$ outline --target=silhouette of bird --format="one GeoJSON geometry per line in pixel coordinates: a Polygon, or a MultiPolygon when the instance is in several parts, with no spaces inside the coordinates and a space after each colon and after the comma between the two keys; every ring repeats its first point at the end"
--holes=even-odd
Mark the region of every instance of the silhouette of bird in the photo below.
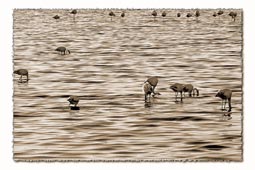
{"type": "Polygon", "coordinates": [[[189,17],[187,18],[192,17],[192,14],[191,13],[187,13],[186,17],[189,17]]]}
{"type": "Polygon", "coordinates": [[[215,11],[213,14],[213,17],[216,17],[217,15],[217,13],[215,11]]]}
{"type": "Polygon", "coordinates": [[[177,13],[177,17],[181,17],[181,14],[179,13],[177,13]]]}
{"type": "Polygon", "coordinates": [[[110,18],[111,16],[111,20],[112,22],[112,17],[115,17],[115,15],[113,11],[110,11],[109,14],[110,18]]]}
{"type": "Polygon", "coordinates": [[[121,14],[121,17],[124,18],[125,17],[125,13],[124,10],[121,14]]]}
{"type": "Polygon", "coordinates": [[[188,91],[190,98],[192,95],[195,96],[195,92],[198,97],[199,95],[199,91],[196,87],[195,89],[192,84],[185,84],[183,88],[184,95],[186,91],[187,93],[188,91]]]}
{"type": "Polygon", "coordinates": [[[154,9],[151,15],[154,17],[154,21],[157,15],[156,9],[155,11],[154,9]]]}
{"type": "Polygon", "coordinates": [[[162,13],[162,17],[166,17],[167,14],[164,10],[162,13]]]}
{"type": "Polygon", "coordinates": [[[200,14],[199,10],[196,10],[195,15],[197,18],[201,15],[200,14]]]}
{"type": "Polygon", "coordinates": [[[223,14],[225,12],[221,10],[220,9],[217,13],[219,16],[223,14]]]}
{"type": "Polygon", "coordinates": [[[75,9],[71,11],[70,14],[73,14],[73,18],[75,21],[75,15],[77,14],[77,10],[75,9]]]}
{"type": "Polygon", "coordinates": [[[152,87],[152,91],[153,95],[160,95],[160,93],[156,92],[155,93],[155,89],[158,83],[158,78],[155,76],[151,76],[153,77],[149,77],[144,83],[148,82],[152,87]]]}
{"type": "Polygon", "coordinates": [[[22,81],[22,77],[25,76],[27,77],[26,81],[30,80],[29,79],[28,70],[26,69],[20,69],[16,70],[12,73],[19,75],[20,75],[20,76],[19,80],[22,81]]]}
{"type": "Polygon", "coordinates": [[[60,19],[60,16],[56,15],[52,18],[54,18],[56,20],[60,19]]]}
{"type": "Polygon", "coordinates": [[[181,96],[181,100],[182,102],[183,95],[182,95],[184,87],[184,85],[179,83],[176,83],[172,85],[171,84],[170,89],[172,89],[175,93],[175,99],[177,102],[177,98],[179,92],[181,96]]]}
{"type": "Polygon", "coordinates": [[[150,100],[151,95],[153,92],[153,88],[150,84],[149,82],[145,82],[143,85],[143,89],[145,98],[145,101],[146,103],[149,96],[149,102],[150,100]]]}
{"type": "Polygon", "coordinates": [[[72,105],[74,105],[75,108],[79,102],[79,97],[77,96],[73,96],[75,95],[71,96],[66,100],[69,101],[69,106],[72,105]]]}
{"type": "Polygon", "coordinates": [[[59,47],[56,49],[54,50],[60,52],[61,55],[66,55],[64,54],[68,53],[70,54],[70,50],[66,49],[66,47],[59,47]]]}
{"type": "Polygon", "coordinates": [[[237,18],[237,13],[236,12],[232,12],[232,10],[229,14],[229,16],[231,16],[233,20],[234,18],[234,23],[235,21],[236,16],[237,18]]]}
{"type": "Polygon", "coordinates": [[[229,108],[228,112],[230,112],[232,108],[231,103],[232,91],[229,89],[221,89],[223,90],[219,90],[216,95],[215,97],[218,97],[222,99],[222,110],[225,110],[226,108],[226,104],[228,101],[229,108]]]}

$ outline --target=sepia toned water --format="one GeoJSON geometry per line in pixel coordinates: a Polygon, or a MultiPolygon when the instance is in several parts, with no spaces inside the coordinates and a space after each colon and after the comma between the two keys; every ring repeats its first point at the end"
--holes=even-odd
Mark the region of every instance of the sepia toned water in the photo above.
{"type": "Polygon", "coordinates": [[[200,10],[201,15],[198,19],[194,17],[186,18],[187,11],[195,14],[195,10],[166,9],[167,16],[162,19],[161,14],[162,10],[157,10],[158,14],[155,20],[151,15],[152,10],[125,10],[126,14],[125,18],[120,17],[122,10],[118,9],[112,10],[117,15],[111,19],[108,14],[110,10],[93,9],[89,10],[79,10],[74,20],[70,9],[52,10],[14,10],[14,70],[23,68],[29,71],[29,83],[20,82],[18,74],[13,76],[14,91],[14,160],[22,161],[31,160],[117,160],[126,161],[149,160],[160,161],[164,160],[237,161],[242,161],[242,23],[241,10],[234,10],[238,14],[235,22],[227,15],[231,10],[224,9],[224,14],[215,18],[211,15],[219,10],[200,10]],[[174,92],[169,89],[170,84],[177,83],[190,83],[200,91],[200,97],[185,97],[182,102],[175,102],[174,92]],[[162,94],[151,99],[151,103],[145,103],[142,88],[143,83],[149,76],[159,76],[159,82],[156,91],[162,94]],[[218,90],[225,88],[232,89],[232,111],[230,117],[224,115],[225,111],[221,111],[221,99],[214,97],[218,90]],[[67,99],[71,95],[76,95],[80,97],[79,110],[70,110],[67,99]],[[60,46],[66,47],[72,52],[68,55],[61,55],[54,50],[60,46]],[[58,21],[51,18],[57,14],[61,17],[58,21]],[[179,18],[175,17],[178,11],[183,15],[179,18]]]}

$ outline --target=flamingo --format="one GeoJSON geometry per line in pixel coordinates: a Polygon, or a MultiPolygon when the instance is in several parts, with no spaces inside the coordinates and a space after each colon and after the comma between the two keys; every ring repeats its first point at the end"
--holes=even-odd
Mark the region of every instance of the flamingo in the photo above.
{"type": "Polygon", "coordinates": [[[16,70],[12,73],[19,75],[20,75],[20,76],[19,80],[22,81],[22,77],[25,76],[27,77],[26,81],[30,80],[29,79],[28,70],[26,69],[20,69],[16,70]]]}
{"type": "Polygon", "coordinates": [[[181,103],[182,101],[182,97],[183,99],[182,92],[183,94],[184,85],[179,83],[176,83],[172,85],[171,84],[170,89],[172,89],[175,93],[175,99],[177,102],[177,97],[179,92],[181,95],[181,103]]]}
{"type": "Polygon", "coordinates": [[[60,54],[66,55],[64,54],[69,53],[70,55],[70,50],[69,50],[65,47],[59,47],[54,50],[60,52],[60,54]]]}
{"type": "Polygon", "coordinates": [[[228,89],[222,89],[218,91],[215,97],[218,97],[222,99],[222,108],[224,111],[226,107],[226,103],[228,102],[229,108],[228,112],[230,112],[232,108],[231,104],[232,90],[228,89]]]}

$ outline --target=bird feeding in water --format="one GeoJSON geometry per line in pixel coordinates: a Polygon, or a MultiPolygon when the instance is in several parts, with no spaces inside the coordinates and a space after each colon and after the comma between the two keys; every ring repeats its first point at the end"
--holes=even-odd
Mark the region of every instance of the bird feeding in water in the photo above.
{"type": "Polygon", "coordinates": [[[65,47],[59,47],[54,50],[60,52],[61,55],[70,54],[70,50],[69,50],[65,47]]]}
{"type": "Polygon", "coordinates": [[[213,14],[213,17],[216,17],[217,15],[217,13],[215,11],[213,14]]]}
{"type": "Polygon", "coordinates": [[[149,82],[144,82],[143,87],[144,94],[145,100],[144,98],[145,102],[151,102],[150,101],[151,95],[153,92],[153,88],[150,84],[149,82]],[[149,101],[148,100],[149,97],[149,101]]]}
{"type": "Polygon", "coordinates": [[[75,9],[71,11],[70,14],[73,14],[73,18],[75,21],[75,16],[77,13],[77,9],[76,11],[75,9]]]}
{"type": "Polygon", "coordinates": [[[125,17],[125,13],[124,10],[121,14],[121,17],[124,18],[125,17]]]}
{"type": "Polygon", "coordinates": [[[71,96],[66,100],[69,101],[69,106],[71,109],[72,110],[79,110],[79,106],[78,108],[77,105],[79,102],[79,97],[77,96],[73,96],[75,95],[71,96]],[[74,106],[71,106],[72,105],[74,106]]]}
{"type": "Polygon", "coordinates": [[[26,78],[26,82],[28,82],[29,78],[28,74],[28,70],[26,69],[19,69],[17,70],[16,70],[12,73],[20,75],[19,81],[20,80],[22,83],[22,77],[25,76],[26,76],[27,80],[26,78]]]}
{"type": "Polygon", "coordinates": [[[109,14],[110,18],[111,16],[111,20],[112,22],[112,17],[115,17],[115,15],[113,11],[110,11],[109,14]]]}
{"type": "Polygon", "coordinates": [[[232,90],[228,89],[222,89],[218,91],[215,97],[218,97],[222,99],[222,110],[226,110],[226,104],[228,101],[228,105],[229,107],[228,112],[231,112],[232,107],[231,104],[232,90]]]}
{"type": "Polygon", "coordinates": [[[179,92],[181,96],[181,103],[183,98],[182,92],[183,94],[184,85],[179,83],[176,83],[172,85],[171,84],[170,89],[172,89],[175,93],[175,101],[177,101],[177,98],[179,92]]]}
{"type": "Polygon", "coordinates": [[[196,10],[195,15],[197,19],[200,15],[200,11],[198,10],[196,10]]]}
{"type": "Polygon", "coordinates": [[[144,83],[148,82],[152,87],[153,98],[155,95],[162,95],[158,92],[155,92],[155,89],[158,83],[158,78],[155,76],[151,76],[153,77],[149,77],[144,83]]]}
{"type": "Polygon", "coordinates": [[[56,20],[60,19],[60,16],[56,15],[52,18],[54,18],[56,20]]]}
{"type": "Polygon", "coordinates": [[[154,17],[154,21],[155,21],[157,14],[156,10],[153,10],[152,14],[150,14],[154,17]]]}
{"type": "Polygon", "coordinates": [[[192,14],[191,13],[187,13],[186,17],[190,18],[191,16],[192,18],[192,14]]]}
{"type": "Polygon", "coordinates": [[[183,88],[184,96],[186,91],[187,92],[188,92],[190,97],[192,96],[196,96],[194,95],[199,96],[199,91],[196,87],[195,89],[192,84],[185,84],[183,88]]]}
{"type": "Polygon", "coordinates": [[[235,18],[237,17],[237,13],[236,12],[232,12],[232,10],[229,14],[229,16],[231,16],[235,23],[235,18]]]}
{"type": "Polygon", "coordinates": [[[177,13],[177,17],[181,17],[181,13],[177,13]]]}
{"type": "Polygon", "coordinates": [[[167,14],[164,10],[162,13],[162,17],[166,17],[167,14]]]}

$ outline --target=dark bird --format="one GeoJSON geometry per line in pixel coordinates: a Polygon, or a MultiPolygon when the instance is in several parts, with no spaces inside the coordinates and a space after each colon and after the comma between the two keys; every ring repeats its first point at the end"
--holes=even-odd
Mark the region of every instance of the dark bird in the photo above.
{"type": "Polygon", "coordinates": [[[125,17],[125,13],[124,10],[121,14],[121,17],[124,18],[125,17]]]}
{"type": "Polygon", "coordinates": [[[157,15],[156,9],[155,11],[154,9],[151,15],[154,17],[154,21],[157,15]]]}
{"type": "Polygon", "coordinates": [[[109,14],[110,18],[111,16],[111,20],[112,22],[112,17],[115,17],[115,15],[113,11],[110,11],[109,14]]]}
{"type": "Polygon", "coordinates": [[[223,90],[219,90],[216,95],[215,97],[218,97],[222,99],[222,110],[225,110],[226,108],[226,104],[228,101],[229,108],[228,112],[230,112],[232,108],[231,106],[231,102],[232,92],[230,89],[221,89],[223,90]]]}
{"type": "Polygon", "coordinates": [[[19,69],[17,70],[16,70],[12,73],[16,74],[20,75],[20,76],[19,80],[22,81],[22,77],[25,76],[26,76],[27,79],[25,80],[28,81],[29,79],[28,70],[26,69],[19,69]]]}
{"type": "Polygon", "coordinates": [[[201,15],[200,14],[199,10],[196,10],[195,15],[197,18],[201,15]]]}
{"type": "Polygon", "coordinates": [[[153,92],[153,88],[150,84],[149,82],[145,82],[143,85],[143,88],[145,100],[146,103],[148,100],[147,101],[148,97],[150,102],[150,99],[151,95],[153,92]]]}
{"type": "Polygon", "coordinates": [[[75,9],[71,11],[70,14],[73,14],[73,18],[75,21],[75,16],[77,13],[77,9],[76,11],[75,9]]]}
{"type": "Polygon", "coordinates": [[[151,76],[153,77],[149,77],[144,83],[148,82],[152,87],[152,91],[153,95],[160,95],[160,93],[156,92],[155,93],[155,89],[158,83],[158,78],[155,76],[151,76]]]}
{"type": "Polygon", "coordinates": [[[193,96],[195,96],[196,93],[196,96],[199,96],[199,91],[196,87],[195,89],[192,84],[187,84],[185,85],[184,86],[183,90],[184,94],[186,92],[188,92],[190,97],[193,96]]]}
{"type": "Polygon", "coordinates": [[[235,20],[236,16],[237,18],[237,13],[236,12],[232,12],[232,10],[229,14],[229,17],[230,15],[235,22],[235,20]]]}
{"type": "Polygon", "coordinates": [[[176,83],[172,85],[171,84],[170,89],[172,89],[175,93],[175,99],[177,102],[177,98],[179,92],[181,96],[181,100],[182,102],[183,95],[182,95],[184,87],[184,85],[179,83],[176,83]]]}
{"type": "Polygon", "coordinates": [[[181,14],[179,13],[177,13],[177,17],[181,17],[181,14]]]}
{"type": "Polygon", "coordinates": [[[217,15],[217,13],[215,11],[213,14],[213,17],[216,17],[217,15]]]}
{"type": "Polygon", "coordinates": [[[164,10],[162,13],[162,17],[166,17],[167,14],[164,10]]]}
{"type": "Polygon", "coordinates": [[[72,105],[74,105],[75,108],[79,102],[79,97],[77,96],[71,96],[66,100],[69,101],[69,106],[72,105]]]}
{"type": "Polygon", "coordinates": [[[53,17],[53,18],[57,20],[60,19],[60,16],[56,15],[53,17]]]}
{"type": "Polygon", "coordinates": [[[223,14],[225,12],[221,10],[220,9],[217,13],[218,16],[219,14],[219,16],[223,14]]]}
{"type": "Polygon", "coordinates": [[[70,50],[66,49],[66,47],[59,47],[56,49],[54,50],[60,52],[61,55],[64,55],[68,53],[69,54],[70,54],[70,50]]]}
{"type": "Polygon", "coordinates": [[[186,17],[189,17],[187,18],[192,17],[192,14],[191,13],[187,13],[186,17]]]}

